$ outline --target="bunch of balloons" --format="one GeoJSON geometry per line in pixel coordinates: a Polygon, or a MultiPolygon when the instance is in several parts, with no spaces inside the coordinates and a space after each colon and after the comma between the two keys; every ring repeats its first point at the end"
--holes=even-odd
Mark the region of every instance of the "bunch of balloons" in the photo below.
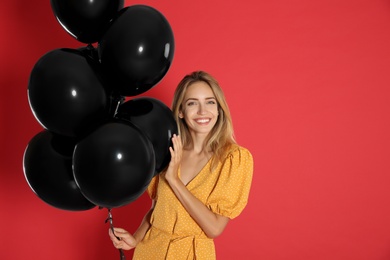
{"type": "Polygon", "coordinates": [[[124,8],[124,0],[51,0],[53,13],[65,31],[80,42],[88,45],[76,49],[64,48],[51,51],[41,57],[32,69],[28,86],[28,100],[34,116],[44,129],[32,138],[26,148],[23,159],[24,175],[31,189],[44,201],[54,207],[67,210],[87,210],[97,206],[107,208],[119,207],[134,201],[145,191],[151,179],[168,165],[170,158],[169,148],[172,135],[177,133],[177,126],[171,110],[157,99],[146,97],[133,98],[126,101],[126,97],[132,97],[146,92],[162,80],[172,63],[174,50],[174,39],[172,30],[166,18],[154,8],[144,5],[135,5],[124,8]]]}

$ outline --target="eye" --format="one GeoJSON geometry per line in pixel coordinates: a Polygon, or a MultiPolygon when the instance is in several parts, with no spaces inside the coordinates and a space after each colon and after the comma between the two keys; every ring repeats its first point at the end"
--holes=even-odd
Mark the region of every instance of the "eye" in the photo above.
{"type": "Polygon", "coordinates": [[[195,101],[191,101],[187,103],[187,106],[191,106],[196,105],[196,102],[195,101]]]}
{"type": "Polygon", "coordinates": [[[217,103],[216,102],[215,100],[210,100],[206,103],[209,104],[213,105],[217,103]]]}

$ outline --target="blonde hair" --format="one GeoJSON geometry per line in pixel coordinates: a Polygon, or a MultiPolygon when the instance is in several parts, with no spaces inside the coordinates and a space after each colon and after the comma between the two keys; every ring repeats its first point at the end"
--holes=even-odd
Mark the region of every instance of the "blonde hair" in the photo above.
{"type": "Polygon", "coordinates": [[[182,142],[184,147],[192,143],[192,138],[187,125],[184,120],[179,118],[179,114],[182,110],[183,101],[187,90],[189,86],[196,82],[204,82],[209,85],[215,96],[218,106],[218,111],[219,115],[216,123],[208,135],[206,142],[205,147],[211,150],[215,156],[213,158],[212,169],[217,162],[222,160],[225,155],[231,147],[231,145],[236,143],[234,137],[232,121],[229,109],[223,92],[216,79],[209,74],[203,71],[196,71],[185,76],[178,85],[175,91],[172,106],[172,110],[176,121],[178,125],[179,135],[181,136],[182,142]]]}

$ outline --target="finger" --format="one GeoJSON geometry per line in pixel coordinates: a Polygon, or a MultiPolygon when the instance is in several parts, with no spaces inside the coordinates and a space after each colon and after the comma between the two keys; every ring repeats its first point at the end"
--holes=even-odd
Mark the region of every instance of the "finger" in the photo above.
{"type": "Polygon", "coordinates": [[[181,152],[182,148],[181,142],[181,138],[178,136],[177,135],[173,141],[174,149],[174,150],[178,152],[181,152]]]}
{"type": "Polygon", "coordinates": [[[175,141],[176,137],[175,139],[176,135],[174,134],[171,139],[172,145],[171,147],[175,150],[174,147],[175,149],[175,141]]]}
{"type": "Polygon", "coordinates": [[[120,228],[114,228],[114,235],[120,238],[128,236],[129,232],[127,230],[120,228]]]}
{"type": "Polygon", "coordinates": [[[109,229],[109,236],[113,238],[116,238],[114,234],[113,233],[112,229],[110,227],[109,229]]]}
{"type": "Polygon", "coordinates": [[[182,142],[180,136],[178,136],[177,141],[177,146],[180,151],[182,150],[182,142]]]}
{"type": "Polygon", "coordinates": [[[182,153],[182,147],[180,138],[176,138],[175,142],[174,143],[174,147],[176,160],[180,161],[182,153]]]}
{"type": "Polygon", "coordinates": [[[118,249],[121,249],[123,246],[123,242],[119,241],[120,242],[113,242],[114,247],[118,249]]]}
{"type": "Polygon", "coordinates": [[[169,147],[169,151],[170,151],[171,158],[173,158],[175,153],[172,147],[169,147]]]}
{"type": "Polygon", "coordinates": [[[132,238],[132,235],[128,232],[124,230],[124,232],[116,232],[115,230],[115,235],[118,240],[123,241],[127,240],[132,238]]]}
{"type": "Polygon", "coordinates": [[[109,234],[109,237],[114,244],[116,244],[117,243],[121,241],[114,235],[113,234],[111,231],[109,234]]]}
{"type": "Polygon", "coordinates": [[[122,228],[115,227],[113,228],[115,232],[122,233],[127,233],[127,230],[126,230],[122,228]]]}
{"type": "Polygon", "coordinates": [[[174,148],[171,148],[171,160],[176,163],[179,161],[179,150],[175,145],[174,148]]]}
{"type": "Polygon", "coordinates": [[[180,136],[177,135],[173,136],[175,137],[173,141],[174,147],[175,145],[176,150],[181,150],[182,144],[180,136]]]}

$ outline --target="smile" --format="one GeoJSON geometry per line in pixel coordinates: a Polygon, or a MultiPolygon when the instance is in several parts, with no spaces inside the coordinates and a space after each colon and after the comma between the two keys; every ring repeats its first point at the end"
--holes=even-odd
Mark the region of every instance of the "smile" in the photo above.
{"type": "Polygon", "coordinates": [[[199,119],[194,120],[198,123],[203,124],[208,123],[212,120],[209,118],[203,118],[199,119]]]}

